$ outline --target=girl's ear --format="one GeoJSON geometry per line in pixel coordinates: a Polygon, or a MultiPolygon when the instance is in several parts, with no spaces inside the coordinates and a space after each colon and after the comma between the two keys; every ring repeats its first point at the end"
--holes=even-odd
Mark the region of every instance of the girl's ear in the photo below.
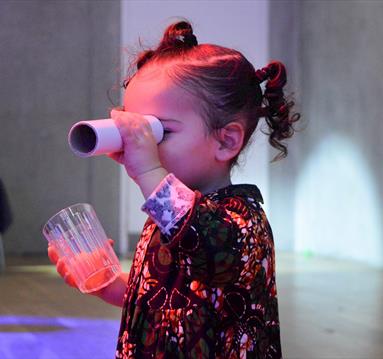
{"type": "Polygon", "coordinates": [[[217,131],[217,137],[218,145],[216,151],[216,159],[219,161],[228,161],[235,157],[240,151],[242,147],[245,132],[243,124],[240,122],[229,122],[226,126],[222,128],[217,131]]]}

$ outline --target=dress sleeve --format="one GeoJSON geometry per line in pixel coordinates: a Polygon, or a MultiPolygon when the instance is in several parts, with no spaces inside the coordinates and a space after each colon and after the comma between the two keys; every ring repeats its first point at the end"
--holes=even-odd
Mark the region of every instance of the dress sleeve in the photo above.
{"type": "Polygon", "coordinates": [[[237,279],[243,265],[241,252],[246,241],[246,234],[241,229],[247,226],[250,220],[249,210],[241,198],[229,197],[217,202],[211,200],[197,191],[193,191],[176,178],[173,174],[169,174],[158,186],[148,198],[141,209],[147,213],[158,226],[161,232],[161,242],[174,252],[177,252],[177,260],[180,267],[184,268],[187,276],[211,286],[222,286],[233,282],[237,279]]]}
{"type": "Polygon", "coordinates": [[[147,199],[141,208],[142,211],[146,212],[157,225],[162,233],[166,235],[171,235],[170,229],[174,228],[177,222],[185,216],[193,207],[196,197],[195,193],[179,180],[171,173],[163,179],[147,199]]]}

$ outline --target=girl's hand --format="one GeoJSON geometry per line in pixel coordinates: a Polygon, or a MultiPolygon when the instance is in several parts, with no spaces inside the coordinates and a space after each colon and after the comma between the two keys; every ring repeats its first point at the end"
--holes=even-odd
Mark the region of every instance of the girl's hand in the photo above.
{"type": "Polygon", "coordinates": [[[135,181],[140,175],[162,166],[159,157],[157,144],[150,125],[143,115],[135,113],[127,112],[114,109],[111,112],[111,118],[114,120],[123,140],[123,151],[109,154],[107,156],[124,165],[129,176],[135,181]]]}
{"type": "Polygon", "coordinates": [[[53,246],[49,243],[48,246],[48,256],[51,262],[56,265],[56,269],[59,274],[69,286],[73,287],[78,289],[78,288],[74,279],[67,268],[62,258],[59,258],[58,254],[53,246]]]}
{"type": "MultiPolygon", "coordinates": [[[[74,278],[66,266],[64,260],[61,258],[59,258],[58,254],[54,248],[49,242],[48,244],[48,256],[51,262],[56,265],[56,269],[60,276],[64,279],[65,283],[72,287],[79,289],[74,278]]],[[[108,243],[112,246],[114,245],[114,241],[112,239],[108,239],[108,243]]],[[[91,292],[93,293],[88,293],[90,294],[98,296],[98,292],[91,292]]]]}

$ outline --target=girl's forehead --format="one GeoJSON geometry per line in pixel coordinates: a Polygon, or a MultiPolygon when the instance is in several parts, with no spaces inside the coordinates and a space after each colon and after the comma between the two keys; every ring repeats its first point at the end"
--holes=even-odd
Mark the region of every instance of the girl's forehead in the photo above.
{"type": "Polygon", "coordinates": [[[150,111],[153,107],[164,108],[170,111],[177,111],[181,110],[186,111],[194,109],[195,111],[195,98],[188,92],[175,84],[165,71],[153,65],[143,71],[136,74],[129,83],[125,91],[124,98],[124,107],[126,111],[142,113],[142,111],[150,111]]]}

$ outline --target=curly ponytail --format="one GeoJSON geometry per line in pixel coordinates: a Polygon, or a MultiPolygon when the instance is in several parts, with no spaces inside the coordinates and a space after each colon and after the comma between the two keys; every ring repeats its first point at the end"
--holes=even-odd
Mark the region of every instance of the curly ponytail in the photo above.
{"type": "MultiPolygon", "coordinates": [[[[281,141],[292,136],[295,130],[291,125],[300,119],[300,114],[296,113],[290,116],[290,109],[294,104],[293,100],[288,102],[284,96],[283,89],[286,83],[286,68],[281,62],[275,61],[263,68],[256,71],[251,63],[238,51],[228,48],[212,44],[199,44],[189,21],[179,21],[167,27],[159,44],[156,48],[146,50],[140,53],[134,63],[138,70],[150,63],[158,63],[176,85],[182,88],[199,100],[197,109],[204,120],[208,133],[213,133],[234,121],[242,121],[245,126],[245,134],[243,144],[240,152],[245,148],[261,117],[264,117],[272,132],[264,134],[269,135],[269,144],[281,151],[271,162],[287,157],[287,148],[281,141]],[[260,84],[267,80],[266,87],[263,95],[260,84]]],[[[230,163],[231,168],[238,162],[239,153],[230,163]]],[[[135,74],[123,81],[125,89],[130,80],[135,74]]]]}
{"type": "Polygon", "coordinates": [[[266,80],[267,80],[265,92],[264,93],[262,103],[266,106],[260,108],[259,111],[261,117],[265,117],[266,122],[271,129],[270,133],[261,132],[269,136],[269,143],[274,147],[280,150],[280,154],[275,157],[272,162],[276,161],[287,156],[288,151],[286,146],[279,141],[292,137],[295,131],[292,124],[300,119],[300,113],[295,113],[290,117],[290,108],[294,106],[294,102],[290,101],[288,102],[284,95],[283,88],[286,84],[286,69],[282,62],[277,61],[273,61],[263,68],[254,72],[260,84],[266,80]]]}

